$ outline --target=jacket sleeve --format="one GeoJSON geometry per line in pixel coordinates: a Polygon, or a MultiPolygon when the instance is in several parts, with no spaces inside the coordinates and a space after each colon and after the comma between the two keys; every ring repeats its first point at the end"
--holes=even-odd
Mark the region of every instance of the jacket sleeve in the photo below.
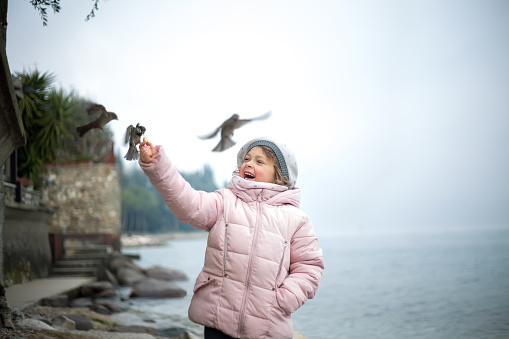
{"type": "Polygon", "coordinates": [[[180,174],[166,155],[162,146],[156,146],[158,152],[152,163],[145,163],[139,160],[140,166],[151,182],[155,187],[171,211],[181,222],[188,223],[195,228],[200,229],[209,230],[215,223],[222,208],[222,202],[221,195],[218,191],[210,193],[193,189],[190,185],[180,174]]]}
{"type": "Polygon", "coordinates": [[[307,216],[303,223],[294,234],[291,240],[290,247],[290,265],[289,274],[278,290],[277,299],[280,307],[288,314],[293,313],[305,303],[309,299],[313,298],[318,288],[319,283],[324,267],[322,250],[318,246],[317,236],[311,223],[307,216]]]}

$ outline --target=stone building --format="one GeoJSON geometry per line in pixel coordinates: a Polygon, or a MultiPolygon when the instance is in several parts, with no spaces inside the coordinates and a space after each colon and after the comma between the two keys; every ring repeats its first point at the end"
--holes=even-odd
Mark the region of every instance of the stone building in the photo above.
{"type": "Polygon", "coordinates": [[[51,168],[43,192],[22,188],[16,176],[15,159],[15,149],[25,145],[25,136],[6,54],[7,1],[0,0],[0,68],[0,318],[2,318],[2,287],[49,276],[51,263],[63,253],[64,239],[69,237],[90,238],[101,243],[112,245],[114,249],[120,249],[121,200],[120,191],[120,171],[114,160],[113,152],[101,163],[94,164],[61,166],[51,168]]]}
{"type": "Polygon", "coordinates": [[[108,163],[89,163],[54,166],[47,169],[47,184],[43,191],[43,200],[47,202],[49,207],[56,210],[48,224],[48,232],[53,233],[59,232],[68,233],[119,233],[120,229],[121,206],[120,195],[120,170],[116,164],[108,163]]]}
{"type": "Polygon", "coordinates": [[[62,250],[63,239],[70,234],[90,235],[95,239],[120,249],[120,206],[121,202],[120,187],[120,169],[115,165],[114,160],[99,164],[89,164],[85,167],[54,168],[47,183],[53,183],[46,196],[40,192],[23,189],[16,177],[16,167],[9,165],[17,163],[15,149],[25,145],[26,140],[6,53],[6,40],[8,0],[0,0],[0,327],[13,328],[9,306],[5,297],[5,285],[48,277],[51,263],[62,250]],[[78,211],[79,206],[83,207],[84,213],[78,211]]]}
{"type": "MultiPolygon", "coordinates": [[[[31,188],[21,188],[19,202],[16,191],[16,185],[5,181],[1,185],[4,190],[4,204],[5,218],[3,228],[3,279],[4,287],[36,279],[49,277],[52,263],[60,259],[65,252],[66,239],[86,241],[108,245],[116,250],[120,250],[121,206],[121,194],[120,169],[113,156],[100,163],[90,163],[70,164],[48,167],[41,192],[31,188]]],[[[9,171],[4,169],[9,167],[10,158],[4,168],[3,178],[9,177],[9,171]]]]}
{"type": "Polygon", "coordinates": [[[65,239],[87,239],[104,244],[111,245],[116,250],[120,250],[121,210],[121,172],[119,166],[114,161],[113,152],[110,157],[101,163],[87,162],[54,166],[47,168],[47,174],[43,191],[43,199],[54,212],[48,223],[48,230],[52,247],[53,260],[58,260],[63,252],[63,243],[65,239]]]}

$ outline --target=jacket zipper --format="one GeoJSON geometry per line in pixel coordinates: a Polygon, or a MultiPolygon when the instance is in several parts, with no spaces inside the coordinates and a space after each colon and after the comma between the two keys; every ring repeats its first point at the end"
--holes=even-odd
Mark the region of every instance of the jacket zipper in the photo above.
{"type": "Polygon", "coordinates": [[[245,312],[247,299],[248,294],[250,286],[252,271],[253,262],[256,255],[257,241],[260,225],[261,203],[258,199],[257,204],[257,217],[255,225],[255,232],[253,237],[253,241],[251,249],[250,254],[248,265],[246,281],[246,285],[241,305],[239,321],[238,333],[237,337],[241,337],[243,332],[245,312]]]}
{"type": "Polygon", "coordinates": [[[228,227],[228,223],[226,223],[225,228],[224,246],[224,260],[223,271],[223,275],[226,275],[226,266],[228,247],[228,230],[227,232],[228,227]]]}

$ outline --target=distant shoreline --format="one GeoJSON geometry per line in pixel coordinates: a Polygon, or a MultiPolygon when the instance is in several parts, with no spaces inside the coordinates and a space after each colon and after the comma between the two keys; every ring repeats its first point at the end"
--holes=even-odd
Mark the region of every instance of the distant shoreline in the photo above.
{"type": "Polygon", "coordinates": [[[206,237],[209,233],[201,231],[199,232],[172,232],[156,234],[130,234],[132,235],[122,234],[121,239],[122,248],[136,247],[159,246],[165,246],[168,240],[176,239],[199,238],[206,237]]]}

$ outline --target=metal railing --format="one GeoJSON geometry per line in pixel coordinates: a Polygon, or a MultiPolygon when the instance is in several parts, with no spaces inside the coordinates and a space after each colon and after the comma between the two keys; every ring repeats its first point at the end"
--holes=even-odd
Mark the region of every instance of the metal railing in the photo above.
{"type": "Polygon", "coordinates": [[[42,205],[42,192],[36,190],[23,188],[18,185],[6,182],[3,181],[5,198],[5,202],[16,203],[21,203],[27,206],[38,206],[42,205]]]}

